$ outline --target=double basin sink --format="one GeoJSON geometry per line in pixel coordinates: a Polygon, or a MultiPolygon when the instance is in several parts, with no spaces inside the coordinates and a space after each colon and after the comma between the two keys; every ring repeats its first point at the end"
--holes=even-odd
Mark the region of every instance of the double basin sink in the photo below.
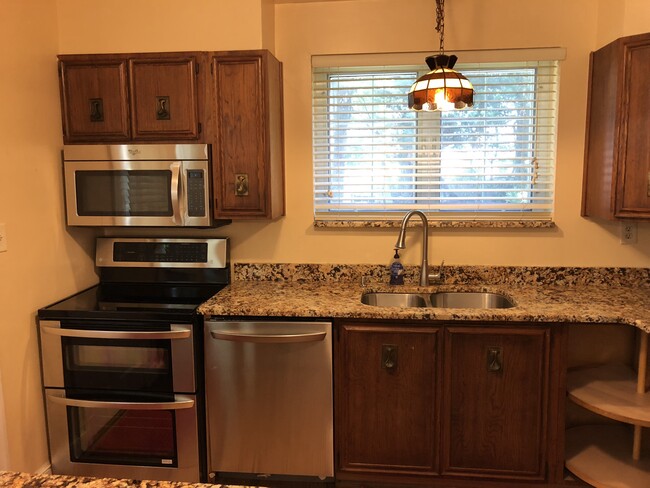
{"type": "Polygon", "coordinates": [[[381,307],[396,307],[409,308],[413,307],[483,309],[501,309],[514,307],[515,303],[505,295],[489,292],[468,292],[455,292],[411,293],[373,292],[364,293],[361,298],[362,304],[381,307]]]}

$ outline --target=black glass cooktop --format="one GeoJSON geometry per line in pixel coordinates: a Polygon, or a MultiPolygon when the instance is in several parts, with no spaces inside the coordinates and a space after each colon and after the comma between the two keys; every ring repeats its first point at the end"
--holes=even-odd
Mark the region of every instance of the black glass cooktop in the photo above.
{"type": "Polygon", "coordinates": [[[139,284],[133,283],[121,284],[111,283],[97,285],[51,305],[39,310],[38,315],[40,319],[53,319],[58,320],[69,318],[165,320],[190,320],[198,306],[210,298],[226,285],[220,284],[180,285],[158,284],[139,284]]]}

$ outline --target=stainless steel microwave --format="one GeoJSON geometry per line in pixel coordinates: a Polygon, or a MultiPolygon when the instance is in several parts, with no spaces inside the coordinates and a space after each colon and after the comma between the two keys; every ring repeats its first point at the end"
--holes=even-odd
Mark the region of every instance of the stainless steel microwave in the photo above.
{"type": "Polygon", "coordinates": [[[145,226],[168,227],[208,227],[213,225],[210,208],[211,196],[210,147],[206,144],[144,144],[140,145],[65,145],[63,151],[64,180],[67,222],[68,226],[145,226]]]}

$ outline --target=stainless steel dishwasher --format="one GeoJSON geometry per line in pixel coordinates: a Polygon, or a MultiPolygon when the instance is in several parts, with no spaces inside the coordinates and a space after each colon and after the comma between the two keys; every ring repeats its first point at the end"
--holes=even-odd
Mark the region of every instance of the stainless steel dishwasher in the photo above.
{"type": "Polygon", "coordinates": [[[211,480],[232,475],[251,475],[267,477],[315,477],[330,480],[333,476],[332,352],[331,323],[323,322],[259,321],[254,322],[207,321],[205,325],[205,368],[208,445],[208,469],[211,480]]]}

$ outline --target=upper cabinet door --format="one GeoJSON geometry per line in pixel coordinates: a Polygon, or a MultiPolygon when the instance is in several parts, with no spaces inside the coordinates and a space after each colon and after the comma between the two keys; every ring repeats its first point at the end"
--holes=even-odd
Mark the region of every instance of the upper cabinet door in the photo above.
{"type": "Polygon", "coordinates": [[[130,128],[127,86],[127,65],[124,59],[80,60],[67,60],[62,56],[59,63],[60,84],[64,138],[64,142],[126,141],[130,139],[130,128]]]}
{"type": "Polygon", "coordinates": [[[582,216],[614,220],[621,219],[650,220],[650,140],[647,129],[650,124],[650,97],[646,94],[650,83],[650,33],[619,39],[592,53],[590,60],[590,76],[586,135],[582,216]]]}
{"type": "Polygon", "coordinates": [[[201,53],[134,53],[128,54],[59,55],[64,143],[148,142],[153,141],[169,142],[202,141],[202,128],[200,121],[205,111],[200,103],[205,101],[205,74],[199,74],[201,61],[208,57],[201,53]]]}
{"type": "Polygon", "coordinates": [[[193,57],[180,57],[182,58],[140,59],[129,60],[132,124],[134,139],[169,140],[194,140],[199,139],[200,126],[199,128],[198,84],[197,77],[198,67],[197,60],[193,57]]]}
{"type": "Polygon", "coordinates": [[[214,138],[213,155],[214,163],[215,214],[220,217],[231,218],[276,218],[284,214],[284,163],[282,101],[282,76],[281,63],[267,51],[238,51],[215,53],[212,59],[212,97],[214,120],[214,138]]]}
{"type": "Polygon", "coordinates": [[[648,96],[648,87],[650,83],[650,36],[646,36],[643,42],[625,44],[625,84],[623,106],[624,121],[621,128],[622,140],[619,150],[624,151],[619,157],[620,165],[618,173],[618,195],[616,207],[617,216],[635,216],[650,220],[650,137],[648,132],[650,124],[650,96],[648,96]]]}

